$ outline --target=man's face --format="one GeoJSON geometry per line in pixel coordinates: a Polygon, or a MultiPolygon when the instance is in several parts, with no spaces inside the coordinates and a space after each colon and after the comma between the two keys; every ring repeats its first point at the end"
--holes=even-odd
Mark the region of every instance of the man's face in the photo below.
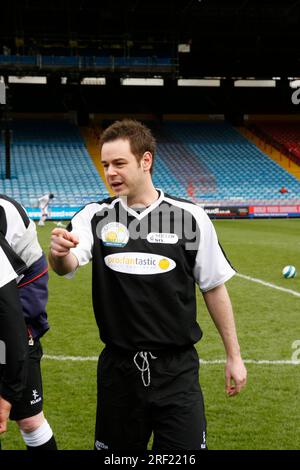
{"type": "Polygon", "coordinates": [[[142,167],[141,162],[138,162],[135,156],[131,151],[129,141],[122,139],[117,139],[117,140],[109,142],[103,144],[101,154],[101,161],[103,165],[106,181],[116,195],[121,196],[134,197],[141,187],[143,185],[145,176],[142,167]]]}

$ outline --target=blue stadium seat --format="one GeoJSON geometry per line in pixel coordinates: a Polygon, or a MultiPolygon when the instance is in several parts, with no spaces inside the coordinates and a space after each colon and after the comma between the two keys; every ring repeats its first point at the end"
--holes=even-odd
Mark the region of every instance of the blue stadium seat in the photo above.
{"type": "MultiPolygon", "coordinates": [[[[154,131],[158,144],[153,176],[154,185],[179,198],[190,198],[199,203],[222,204],[282,203],[300,201],[300,181],[283,169],[227,123],[223,122],[177,123],[165,123],[154,131]],[[280,194],[279,190],[283,185],[288,188],[288,193],[280,194]]],[[[55,205],[77,206],[109,196],[107,190],[90,158],[78,129],[74,124],[66,121],[42,120],[15,121],[13,129],[11,180],[5,180],[5,160],[0,158],[0,191],[19,200],[26,206],[31,206],[41,194],[50,191],[55,192],[55,205]]],[[[3,142],[0,142],[0,154],[5,155],[3,142]]]]}
{"type": "MultiPolygon", "coordinates": [[[[9,181],[4,179],[5,169],[3,159],[0,160],[0,190],[9,196],[17,198],[24,206],[29,207],[44,193],[51,191],[55,194],[55,205],[59,206],[64,205],[76,206],[78,198],[77,191],[82,201],[82,195],[87,195],[86,202],[98,200],[108,196],[107,190],[95,167],[90,158],[78,129],[75,125],[67,121],[40,120],[14,121],[13,128],[13,139],[11,152],[12,164],[12,173],[13,179],[9,181]],[[11,183],[15,181],[15,186],[11,183]]],[[[0,154],[4,154],[3,143],[0,143],[0,154]]]]}

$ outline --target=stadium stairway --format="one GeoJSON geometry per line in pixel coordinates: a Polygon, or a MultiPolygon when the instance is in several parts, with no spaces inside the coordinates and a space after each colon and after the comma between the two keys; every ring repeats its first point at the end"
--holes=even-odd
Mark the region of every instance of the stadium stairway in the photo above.
{"type": "Polygon", "coordinates": [[[99,139],[100,134],[102,130],[95,125],[90,127],[80,127],[80,132],[85,144],[87,150],[89,155],[93,162],[110,195],[111,195],[112,197],[113,193],[108,185],[107,185],[104,173],[103,167],[100,160],[99,139]]]}

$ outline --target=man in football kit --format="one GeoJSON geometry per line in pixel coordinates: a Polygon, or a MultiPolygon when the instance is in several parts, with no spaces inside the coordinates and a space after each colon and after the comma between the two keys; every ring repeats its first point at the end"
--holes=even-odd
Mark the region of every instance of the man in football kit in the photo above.
{"type": "Polygon", "coordinates": [[[52,430],[43,413],[43,399],[42,380],[40,362],[43,354],[40,339],[49,328],[47,317],[46,308],[48,297],[48,266],[46,258],[38,241],[35,223],[30,220],[24,208],[14,200],[4,195],[0,195],[0,233],[10,247],[25,263],[26,269],[17,280],[17,286],[27,330],[28,372],[26,387],[19,402],[12,400],[12,407],[9,418],[16,421],[28,450],[56,450],[56,444],[52,430]]]}
{"type": "Polygon", "coordinates": [[[200,340],[202,333],[196,319],[195,282],[199,285],[210,313],[222,338],[227,356],[225,372],[227,395],[232,396],[238,393],[246,383],[246,371],[240,352],[231,303],[224,283],[235,274],[219,245],[213,225],[203,209],[188,201],[176,199],[153,186],[151,175],[155,150],[155,141],[149,129],[137,121],[125,120],[116,122],[104,131],[100,139],[101,158],[107,182],[114,192],[115,197],[87,205],[73,217],[67,230],[57,228],[52,231],[49,259],[54,270],[61,275],[74,273],[76,269],[92,260],[92,292],[94,313],[105,348],[100,355],[98,366],[98,399],[95,436],[95,449],[117,450],[121,449],[146,450],[152,431],[154,451],[206,449],[206,425],[202,395],[199,383],[199,360],[194,344],[200,340]]]}
{"type": "Polygon", "coordinates": [[[39,198],[38,200],[38,204],[41,211],[41,215],[38,224],[40,226],[44,226],[48,215],[48,208],[50,201],[54,198],[54,194],[52,193],[47,193],[39,198]]]}
{"type": "Polygon", "coordinates": [[[1,268],[0,273],[0,434],[7,430],[7,422],[13,401],[20,399],[26,383],[27,371],[27,354],[28,350],[27,341],[27,334],[23,314],[16,283],[16,278],[25,271],[26,267],[25,263],[14,253],[0,232],[0,264],[1,268]]]}

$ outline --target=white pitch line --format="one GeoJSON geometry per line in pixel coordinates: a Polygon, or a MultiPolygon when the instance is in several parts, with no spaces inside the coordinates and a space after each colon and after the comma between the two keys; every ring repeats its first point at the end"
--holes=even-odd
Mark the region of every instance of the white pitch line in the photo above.
{"type": "Polygon", "coordinates": [[[72,361],[76,362],[93,361],[97,361],[99,357],[95,356],[85,356],[87,357],[81,356],[71,356],[57,355],[59,356],[54,355],[50,355],[44,354],[43,357],[45,359],[53,360],[58,361],[72,361]]]}
{"type": "MultiPolygon", "coordinates": [[[[98,360],[98,356],[79,356],[49,355],[45,354],[42,358],[46,359],[58,361],[62,361],[85,362],[90,361],[94,362],[98,360]]],[[[284,292],[295,296],[300,298],[300,294],[299,292],[284,288],[265,281],[238,273],[236,275],[241,278],[284,292]]],[[[263,360],[247,359],[243,362],[248,364],[267,365],[300,365],[300,361],[286,360],[263,360]]],[[[200,363],[204,365],[222,364],[226,362],[225,360],[221,359],[211,360],[207,360],[199,359],[200,363]]]]}
{"type": "Polygon", "coordinates": [[[293,295],[297,297],[300,297],[300,293],[296,291],[278,286],[268,282],[262,280],[257,278],[255,278],[238,273],[236,273],[236,276],[250,281],[253,282],[264,285],[264,286],[268,287],[293,295]]]}
{"type": "MultiPolygon", "coordinates": [[[[268,365],[300,365],[300,360],[295,361],[291,360],[260,360],[250,359],[246,359],[242,361],[247,364],[268,365]]],[[[206,360],[199,359],[200,364],[208,365],[217,364],[225,364],[226,360],[221,359],[215,360],[210,360],[206,361],[206,360]]]]}
{"type": "MultiPolygon", "coordinates": [[[[48,355],[46,354],[42,357],[45,359],[59,361],[64,361],[83,362],[90,361],[94,362],[98,360],[98,356],[78,356],[48,355]]],[[[244,359],[244,363],[248,364],[269,365],[300,365],[300,361],[286,360],[266,360],[244,359]]],[[[199,359],[200,364],[206,365],[223,364],[226,362],[224,359],[208,360],[199,359]]]]}

